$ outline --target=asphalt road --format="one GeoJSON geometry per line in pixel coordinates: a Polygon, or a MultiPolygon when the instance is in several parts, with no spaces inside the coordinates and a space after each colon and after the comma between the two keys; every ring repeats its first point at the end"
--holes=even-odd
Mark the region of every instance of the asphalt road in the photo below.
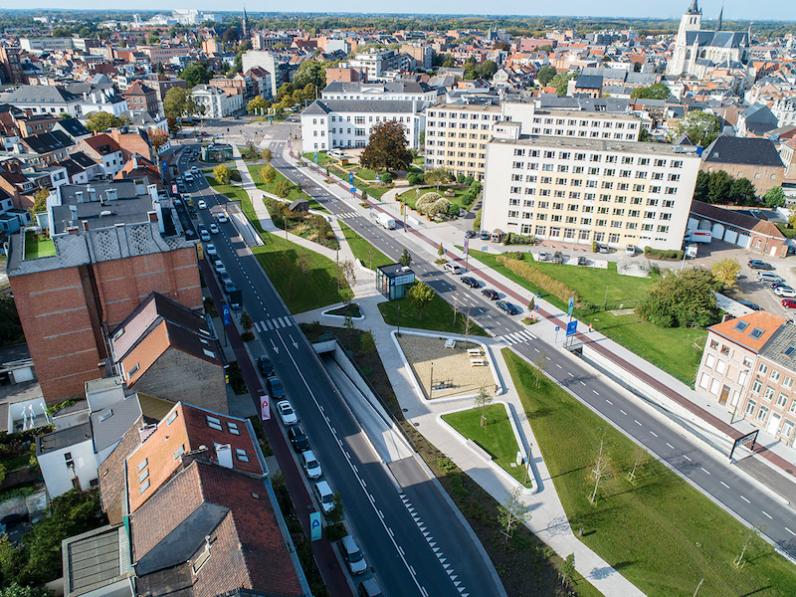
{"type": "MultiPolygon", "coordinates": [[[[796,559],[796,512],[760,489],[732,466],[722,462],[699,445],[685,432],[676,431],[653,416],[640,404],[641,400],[618,393],[565,354],[534,336],[519,320],[522,316],[510,317],[499,311],[481,296],[480,291],[471,289],[458,282],[456,277],[445,273],[415,249],[422,241],[417,235],[403,230],[387,231],[367,218],[359,216],[340,197],[351,197],[339,187],[333,194],[283,160],[280,154],[285,141],[276,139],[272,143],[274,158],[271,163],[334,214],[343,216],[346,224],[390,257],[397,260],[405,246],[412,255],[412,267],[418,277],[431,286],[447,301],[467,310],[475,322],[495,336],[504,336],[513,350],[536,363],[544,362],[548,374],[625,433],[654,454],[696,487],[741,519],[757,528],[784,552],[796,559]]],[[[469,274],[483,281],[490,280],[489,274],[470,261],[469,274]]],[[[765,467],[763,463],[753,461],[756,466],[765,467]]]]}
{"type": "MultiPolygon", "coordinates": [[[[397,473],[391,474],[375,453],[312,349],[256,260],[240,238],[232,223],[220,224],[221,232],[213,237],[213,242],[233,281],[242,290],[244,308],[258,325],[258,342],[249,344],[255,355],[268,354],[284,384],[324,470],[324,477],[341,496],[346,517],[386,593],[390,595],[501,595],[502,589],[490,563],[444,498],[439,489],[412,458],[393,464],[397,473]],[[396,484],[396,478],[405,485],[396,484]]],[[[207,227],[214,220],[211,212],[227,200],[208,189],[190,188],[195,204],[199,197],[207,201],[209,209],[198,210],[198,220],[207,227]]]]}

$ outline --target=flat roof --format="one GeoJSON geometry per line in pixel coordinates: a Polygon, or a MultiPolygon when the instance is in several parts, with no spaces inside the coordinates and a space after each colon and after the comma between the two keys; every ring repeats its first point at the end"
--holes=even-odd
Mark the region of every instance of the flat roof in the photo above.
{"type": "Polygon", "coordinates": [[[627,141],[577,138],[568,137],[533,135],[523,135],[518,139],[507,139],[493,138],[490,143],[513,145],[542,146],[555,148],[575,150],[579,149],[594,151],[642,153],[653,155],[663,155],[673,157],[690,157],[698,159],[694,148],[689,146],[677,146],[660,143],[654,143],[627,141]],[[675,148],[686,148],[678,151],[675,148]]]}
{"type": "Polygon", "coordinates": [[[90,422],[86,421],[85,423],[55,431],[45,435],[36,438],[37,455],[42,455],[87,441],[91,441],[92,438],[90,422]]]}
{"type": "Polygon", "coordinates": [[[62,544],[62,553],[64,573],[64,589],[67,597],[71,597],[105,589],[102,594],[117,597],[125,595],[133,595],[132,584],[129,579],[132,571],[127,537],[122,526],[113,527],[105,526],[64,540],[62,544]],[[111,588],[116,582],[118,586],[111,588]]]}

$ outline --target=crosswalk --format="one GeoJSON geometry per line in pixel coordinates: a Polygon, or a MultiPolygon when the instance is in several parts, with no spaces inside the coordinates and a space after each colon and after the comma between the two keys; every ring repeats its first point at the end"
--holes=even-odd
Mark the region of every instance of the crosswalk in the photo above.
{"type": "Polygon", "coordinates": [[[521,331],[512,333],[504,335],[500,339],[508,345],[512,345],[530,341],[531,340],[535,340],[538,338],[533,334],[525,329],[521,331]]]}
{"type": "Polygon", "coordinates": [[[259,333],[295,326],[296,323],[292,316],[286,316],[282,317],[276,317],[269,320],[259,321],[254,323],[255,330],[259,333]]]}
{"type": "Polygon", "coordinates": [[[343,212],[343,213],[336,214],[338,218],[347,219],[351,219],[359,217],[361,215],[355,212],[343,212]]]}

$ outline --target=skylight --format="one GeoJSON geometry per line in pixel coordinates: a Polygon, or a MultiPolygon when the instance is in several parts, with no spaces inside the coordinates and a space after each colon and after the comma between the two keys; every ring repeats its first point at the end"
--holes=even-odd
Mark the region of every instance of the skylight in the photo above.
{"type": "Polygon", "coordinates": [[[739,320],[735,325],[735,329],[742,332],[743,331],[749,326],[748,322],[739,320]]]}
{"type": "Polygon", "coordinates": [[[750,334],[753,338],[758,339],[763,336],[764,330],[760,328],[754,328],[750,334]]]}

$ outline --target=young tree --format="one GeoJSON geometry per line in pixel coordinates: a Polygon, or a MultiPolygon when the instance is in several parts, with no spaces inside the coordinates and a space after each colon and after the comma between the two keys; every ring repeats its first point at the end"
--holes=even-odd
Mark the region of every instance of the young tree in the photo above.
{"type": "Polygon", "coordinates": [[[519,487],[515,487],[507,498],[506,502],[499,507],[498,520],[507,543],[512,536],[517,524],[527,520],[530,516],[527,507],[521,502],[522,489],[519,487]]]}
{"type": "Polygon", "coordinates": [[[690,110],[676,128],[677,137],[686,134],[691,141],[696,144],[704,147],[710,144],[719,134],[721,130],[721,121],[718,116],[699,110],[690,110]]]}
{"type": "Polygon", "coordinates": [[[411,265],[412,259],[411,255],[408,250],[404,248],[398,262],[403,266],[408,267],[411,265]]]}
{"type": "Polygon", "coordinates": [[[213,168],[213,176],[219,184],[229,184],[231,177],[231,172],[229,167],[223,164],[219,164],[213,168]]]}
{"type": "Polygon", "coordinates": [[[779,207],[784,207],[786,200],[785,194],[781,186],[774,187],[767,191],[763,197],[765,205],[772,208],[779,207]]]}
{"type": "MultiPolygon", "coordinates": [[[[356,267],[353,261],[349,260],[346,260],[339,264],[339,273],[341,280],[348,288],[353,290],[357,280],[356,275],[356,267]]],[[[350,304],[353,297],[351,292],[346,292],[343,298],[346,305],[350,304]]]]}
{"type": "Polygon", "coordinates": [[[268,103],[266,99],[261,96],[257,96],[251,100],[247,104],[247,112],[251,114],[262,113],[268,108],[268,103]]]}
{"type": "Polygon", "coordinates": [[[435,297],[435,294],[433,289],[425,283],[417,281],[413,284],[408,293],[410,299],[415,305],[419,316],[422,320],[422,313],[435,297]]]}
{"type": "Polygon", "coordinates": [[[268,148],[264,148],[260,153],[261,158],[266,162],[270,162],[271,161],[273,156],[272,151],[268,148]]]}
{"type": "Polygon", "coordinates": [[[536,307],[535,302],[535,296],[532,295],[529,301],[527,306],[530,313],[534,312],[536,307]]]}
{"type": "Polygon", "coordinates": [[[101,111],[89,113],[86,119],[86,128],[95,134],[108,129],[121,126],[124,122],[121,118],[107,112],[101,111]]]}
{"type": "Polygon", "coordinates": [[[713,276],[721,285],[724,290],[735,288],[737,282],[737,278],[740,272],[740,265],[737,261],[727,258],[714,263],[711,268],[711,272],[713,276]]]}
{"type": "Polygon", "coordinates": [[[361,155],[360,162],[363,167],[371,168],[377,170],[407,170],[412,161],[412,154],[408,149],[403,127],[400,123],[393,121],[388,121],[376,125],[372,128],[368,144],[361,155]]]}
{"type": "Polygon", "coordinates": [[[276,178],[277,173],[274,167],[269,164],[265,164],[260,170],[260,174],[264,182],[271,184],[276,178]]]}
{"type": "Polygon", "coordinates": [[[437,249],[438,256],[443,257],[445,253],[445,250],[443,244],[440,242],[437,249]]]}
{"type": "Polygon", "coordinates": [[[491,404],[493,397],[488,393],[484,387],[480,387],[474,400],[475,404],[475,407],[480,410],[480,425],[482,428],[486,426],[488,422],[485,412],[487,407],[491,404]]]}
{"type": "Polygon", "coordinates": [[[452,182],[454,179],[453,175],[448,171],[443,168],[434,168],[425,172],[424,177],[425,184],[427,184],[436,186],[438,192],[440,184],[446,184],[452,182]]]}
{"type": "Polygon", "coordinates": [[[643,466],[647,459],[647,454],[641,447],[636,447],[634,451],[634,462],[633,466],[631,470],[626,477],[631,484],[635,484],[637,470],[639,466],[643,466]]]}
{"type": "Polygon", "coordinates": [[[274,187],[275,194],[282,198],[287,198],[291,191],[293,187],[289,181],[283,178],[277,181],[274,187]]]}
{"type": "Polygon", "coordinates": [[[756,527],[750,527],[747,531],[739,553],[733,561],[733,565],[737,568],[741,568],[747,563],[746,554],[753,541],[757,536],[759,532],[756,527]]]}
{"type": "Polygon", "coordinates": [[[595,482],[595,483],[592,493],[589,498],[590,503],[594,504],[596,500],[597,494],[601,480],[607,475],[609,467],[609,461],[607,455],[604,451],[604,440],[601,438],[599,450],[592,470],[592,476],[595,482]]]}
{"type": "Polygon", "coordinates": [[[562,580],[565,585],[572,585],[576,576],[575,559],[574,553],[570,553],[563,562],[560,571],[560,575],[562,580]]]}

